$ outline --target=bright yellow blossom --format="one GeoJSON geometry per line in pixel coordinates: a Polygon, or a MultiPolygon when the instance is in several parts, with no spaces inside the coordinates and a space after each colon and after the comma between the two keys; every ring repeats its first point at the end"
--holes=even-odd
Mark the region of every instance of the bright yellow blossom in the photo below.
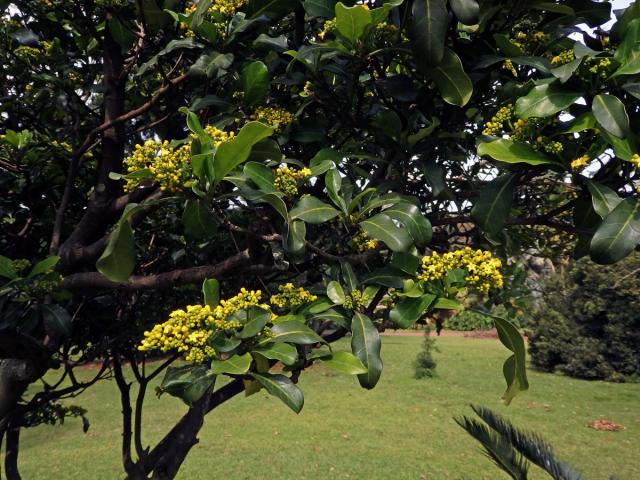
{"type": "Polygon", "coordinates": [[[313,175],[309,168],[295,169],[285,165],[284,165],[275,170],[275,174],[274,187],[288,196],[293,197],[298,194],[298,182],[304,181],[313,175]]]}
{"type": "Polygon", "coordinates": [[[292,283],[288,283],[277,288],[280,293],[271,296],[270,301],[271,304],[281,309],[294,309],[300,306],[317,300],[317,297],[301,287],[296,288],[292,283]]]}

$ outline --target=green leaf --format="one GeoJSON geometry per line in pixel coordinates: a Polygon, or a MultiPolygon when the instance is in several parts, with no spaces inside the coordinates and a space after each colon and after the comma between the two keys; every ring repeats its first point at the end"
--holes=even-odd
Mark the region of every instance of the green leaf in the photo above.
{"type": "Polygon", "coordinates": [[[343,289],[339,282],[335,281],[329,281],[327,288],[327,295],[330,300],[335,304],[340,305],[344,303],[346,297],[343,289]]]}
{"type": "Polygon", "coordinates": [[[335,352],[327,356],[321,357],[320,360],[324,365],[337,371],[351,375],[358,375],[367,374],[368,370],[363,364],[359,358],[349,352],[340,351],[342,352],[335,352]]]}
{"type": "Polygon", "coordinates": [[[315,197],[306,195],[301,197],[297,204],[290,212],[290,218],[293,220],[300,219],[308,223],[315,224],[323,223],[335,217],[339,214],[339,211],[315,197]]]}
{"type": "Polygon", "coordinates": [[[292,320],[290,321],[281,322],[271,327],[271,329],[273,336],[262,341],[260,345],[264,344],[268,342],[280,343],[284,342],[298,344],[306,344],[325,343],[323,339],[314,331],[299,321],[292,320]]]}
{"type": "Polygon", "coordinates": [[[333,18],[335,15],[335,10],[336,0],[304,0],[302,3],[303,6],[308,15],[314,17],[320,17],[333,18]]]}
{"type": "Polygon", "coordinates": [[[502,398],[504,403],[508,405],[517,394],[522,391],[526,391],[529,387],[526,374],[526,352],[524,340],[516,328],[512,323],[505,319],[492,315],[501,343],[514,354],[504,362],[503,369],[503,373],[507,384],[507,388],[502,398]]]}
{"type": "Polygon", "coordinates": [[[59,305],[50,305],[46,304],[41,306],[41,310],[44,322],[46,328],[55,332],[64,337],[68,337],[71,333],[72,325],[72,320],[67,310],[59,305]]]}
{"type": "Polygon", "coordinates": [[[343,279],[349,290],[353,291],[357,289],[359,285],[358,279],[355,273],[351,264],[346,261],[341,259],[339,262],[341,266],[342,274],[343,279]]]}
{"type": "Polygon", "coordinates": [[[633,251],[640,241],[640,201],[635,198],[626,198],[615,207],[604,219],[593,236],[590,247],[591,259],[600,264],[612,264],[623,258],[633,251]]]}
{"type": "Polygon", "coordinates": [[[359,224],[368,236],[383,242],[393,251],[406,251],[412,243],[412,240],[407,229],[401,228],[395,225],[391,218],[383,213],[381,213],[363,221],[359,224]]]}
{"type": "Polygon", "coordinates": [[[275,177],[273,172],[271,169],[260,163],[254,162],[247,162],[243,169],[244,174],[254,182],[258,187],[261,190],[268,193],[277,193],[278,191],[274,186],[274,181],[275,177]]]}
{"type": "Polygon", "coordinates": [[[13,266],[12,260],[4,256],[0,255],[0,276],[10,279],[18,278],[18,275],[13,266]]]}
{"type": "Polygon", "coordinates": [[[357,5],[350,7],[345,6],[342,2],[338,2],[335,6],[336,26],[337,31],[352,43],[354,43],[361,38],[367,28],[372,22],[372,15],[370,10],[365,5],[357,5]]]}
{"type": "Polygon", "coordinates": [[[390,312],[389,317],[397,327],[404,329],[408,328],[421,318],[428,308],[434,301],[436,299],[436,295],[430,294],[426,294],[413,298],[405,298],[394,305],[390,312]]]}
{"type": "Polygon", "coordinates": [[[155,33],[165,26],[170,17],[159,8],[155,0],[142,0],[141,4],[144,15],[143,17],[146,25],[150,28],[150,32],[155,33]]]}
{"type": "Polygon", "coordinates": [[[624,138],[630,133],[629,119],[623,103],[615,96],[607,94],[600,94],[593,97],[592,112],[595,118],[602,127],[613,135],[620,138],[624,138]]]}
{"type": "Polygon", "coordinates": [[[215,307],[219,304],[220,298],[220,282],[216,279],[204,279],[202,286],[202,290],[205,304],[211,307],[215,307]]]}
{"type": "Polygon", "coordinates": [[[234,350],[241,344],[241,340],[234,338],[232,339],[226,336],[225,332],[219,331],[211,336],[208,341],[209,345],[213,347],[218,353],[226,353],[230,352],[234,350]]]}
{"type": "Polygon", "coordinates": [[[438,297],[432,307],[434,309],[458,310],[463,309],[463,305],[455,299],[451,299],[443,297],[438,297]]]}
{"type": "Polygon", "coordinates": [[[595,118],[591,112],[585,112],[585,113],[577,117],[571,122],[570,127],[562,131],[562,133],[572,133],[579,132],[591,129],[595,127],[596,123],[595,118]]]}
{"type": "Polygon", "coordinates": [[[356,312],[352,319],[351,328],[352,333],[351,346],[353,354],[358,358],[367,369],[367,373],[358,375],[358,379],[361,386],[368,389],[372,389],[377,383],[382,372],[383,364],[380,354],[381,347],[381,343],[378,331],[372,322],[370,318],[363,314],[356,312]]]}
{"type": "Polygon", "coordinates": [[[28,278],[32,278],[38,275],[46,273],[53,270],[53,269],[57,264],[61,258],[58,256],[51,256],[37,263],[31,270],[27,277],[28,278]]]}
{"type": "Polygon", "coordinates": [[[237,136],[219,146],[214,157],[214,173],[217,184],[233,169],[247,160],[253,146],[260,141],[270,136],[273,132],[273,128],[262,123],[254,121],[251,121],[244,125],[237,136]]]}
{"type": "Polygon", "coordinates": [[[404,224],[417,246],[422,246],[426,245],[431,241],[432,235],[432,228],[428,219],[424,217],[417,206],[406,202],[398,203],[387,209],[382,213],[404,224]]]}
{"type": "Polygon", "coordinates": [[[477,0],[451,0],[450,5],[454,13],[460,22],[466,25],[474,25],[478,23],[480,8],[477,0]]]}
{"type": "Polygon", "coordinates": [[[592,197],[593,208],[598,215],[603,219],[623,200],[617,195],[617,193],[606,186],[592,180],[587,180],[587,185],[592,197]]]}
{"type": "Polygon", "coordinates": [[[505,174],[493,180],[483,188],[471,211],[471,217],[484,231],[491,235],[495,235],[502,230],[509,216],[513,200],[517,178],[516,174],[505,174]]]}
{"type": "Polygon", "coordinates": [[[391,267],[396,268],[408,274],[409,275],[414,276],[417,270],[420,263],[420,257],[408,252],[395,252],[392,257],[390,264],[391,267]]]}
{"type": "Polygon", "coordinates": [[[583,94],[569,89],[555,82],[554,83],[539,85],[535,87],[525,96],[518,99],[515,105],[515,112],[517,116],[523,119],[534,117],[547,117],[567,108],[575,103],[583,94]]]}
{"type": "Polygon", "coordinates": [[[435,66],[441,62],[445,53],[445,40],[448,24],[448,15],[445,0],[414,0],[412,6],[412,21],[410,27],[410,34],[412,41],[412,46],[415,56],[415,60],[421,68],[426,69],[435,66]]]}
{"type": "Polygon", "coordinates": [[[333,203],[341,209],[344,214],[348,213],[348,208],[346,200],[340,195],[340,191],[342,186],[342,179],[338,170],[334,168],[327,171],[325,178],[325,185],[327,189],[328,194],[333,203]]]}
{"type": "Polygon", "coordinates": [[[293,255],[301,254],[304,252],[306,244],[306,224],[301,220],[295,220],[285,225],[285,229],[283,233],[283,245],[286,252],[293,255]]]}
{"type": "Polygon", "coordinates": [[[176,367],[169,367],[158,390],[158,395],[165,392],[171,395],[182,399],[187,405],[191,406],[205,395],[213,385],[216,377],[210,374],[207,367],[203,365],[194,366],[190,365],[176,367]]]}
{"type": "Polygon", "coordinates": [[[251,375],[272,395],[278,398],[296,413],[300,412],[304,404],[304,399],[302,391],[286,376],[279,374],[273,374],[265,373],[261,374],[253,373],[251,375]]]}
{"type": "Polygon", "coordinates": [[[298,354],[297,350],[294,346],[287,343],[275,343],[260,347],[254,350],[252,350],[269,359],[281,361],[285,365],[289,366],[295,364],[298,359],[298,354]]]}
{"type": "Polygon", "coordinates": [[[248,372],[251,364],[252,358],[248,352],[242,355],[235,355],[226,360],[212,360],[210,370],[210,374],[217,375],[226,373],[227,374],[242,375],[248,372]]]}
{"type": "Polygon", "coordinates": [[[244,339],[253,337],[260,333],[269,321],[271,317],[271,312],[262,308],[256,307],[250,307],[247,311],[247,320],[242,330],[236,334],[237,338],[244,339]]]}
{"type": "Polygon", "coordinates": [[[244,98],[243,98],[245,106],[251,107],[262,101],[268,93],[270,85],[268,69],[264,63],[260,61],[254,61],[246,66],[242,73],[242,84],[244,92],[244,98]]]}
{"type": "Polygon", "coordinates": [[[362,282],[365,284],[370,284],[379,285],[391,288],[402,288],[403,284],[403,279],[406,275],[401,271],[391,267],[383,267],[374,270],[362,277],[362,282]]]}
{"type": "Polygon", "coordinates": [[[189,198],[185,204],[182,219],[185,235],[195,239],[210,239],[216,231],[216,221],[213,215],[200,199],[189,198]]]}
{"type": "Polygon", "coordinates": [[[115,230],[111,234],[107,245],[101,256],[96,263],[97,270],[110,280],[116,282],[125,282],[132,273],[135,267],[135,263],[136,255],[133,229],[127,221],[119,222],[115,230]]]}
{"type": "MultiPolygon", "coordinates": [[[[459,58],[456,53],[446,47],[444,54],[440,63],[427,71],[436,84],[444,101],[450,104],[462,107],[467,104],[471,97],[473,90],[473,86],[470,79],[466,73],[459,58]]],[[[415,0],[419,2],[429,2],[434,0],[415,0]]]]}
{"type": "Polygon", "coordinates": [[[535,150],[526,144],[505,139],[498,139],[493,141],[480,143],[477,148],[478,156],[487,155],[496,160],[508,163],[526,163],[530,165],[535,165],[555,163],[543,154],[535,150]]]}

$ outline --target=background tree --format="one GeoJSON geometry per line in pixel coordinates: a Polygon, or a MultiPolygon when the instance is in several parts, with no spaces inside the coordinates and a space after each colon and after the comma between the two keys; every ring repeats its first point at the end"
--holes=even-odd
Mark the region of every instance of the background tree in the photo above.
{"type": "MultiPolygon", "coordinates": [[[[301,371],[317,360],[357,375],[363,387],[373,388],[382,370],[377,331],[390,322],[406,328],[431,309],[459,307],[457,297],[472,289],[500,304],[510,300],[509,282],[490,253],[443,253],[460,246],[483,246],[503,257],[540,244],[540,228],[556,230],[582,254],[602,263],[613,263],[633,251],[640,240],[637,131],[640,22],[638,1],[621,13],[611,30],[600,29],[611,17],[611,4],[580,0],[559,3],[421,0],[353,5],[329,0],[202,0],[196,4],[169,0],[2,1],[0,85],[2,217],[0,273],[6,281],[1,291],[0,429],[6,442],[5,473],[16,479],[19,432],[38,413],[106,378],[114,377],[122,393],[124,468],[130,478],[172,478],[195,441],[206,414],[231,397],[263,387],[298,411],[303,398],[295,383],[301,371]],[[165,371],[163,389],[190,404],[184,416],[157,446],[147,448],[142,441],[142,413],[148,383],[165,371]],[[353,353],[337,357],[324,345],[351,333],[353,353]],[[73,369],[98,360],[103,366],[92,381],[78,382],[73,369]],[[128,361],[140,390],[133,404],[121,362],[128,361]],[[140,344],[146,351],[165,350],[170,356],[150,370],[140,344]],[[172,313],[164,327],[186,327],[186,340],[153,329],[172,313]],[[57,370],[60,380],[25,392],[49,370],[57,370]],[[286,364],[288,375],[269,372],[276,360],[286,364]],[[167,369],[181,355],[189,358],[184,367],[167,369]],[[284,296],[267,305],[269,294],[284,296]],[[214,388],[218,376],[229,382],[214,388]],[[220,296],[234,301],[219,305],[220,296]],[[376,308],[383,299],[390,308],[376,308]]],[[[507,402],[526,385],[523,342],[510,322],[495,318],[503,343],[515,353],[506,362],[507,402]]]]}

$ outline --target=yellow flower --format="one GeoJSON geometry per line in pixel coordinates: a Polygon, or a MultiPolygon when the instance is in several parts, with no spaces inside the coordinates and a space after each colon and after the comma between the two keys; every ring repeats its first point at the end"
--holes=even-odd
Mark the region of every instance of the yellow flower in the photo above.
{"type": "Polygon", "coordinates": [[[590,161],[590,157],[589,156],[585,154],[580,157],[573,160],[572,159],[571,165],[571,169],[575,171],[579,171],[586,167],[590,161]]]}
{"type": "Polygon", "coordinates": [[[356,247],[358,251],[363,252],[376,249],[380,243],[378,241],[368,236],[366,232],[362,231],[355,235],[352,239],[352,241],[356,247]]]}
{"type": "Polygon", "coordinates": [[[486,123],[485,128],[482,133],[484,135],[497,135],[502,129],[504,123],[510,120],[513,115],[514,110],[512,104],[508,104],[507,106],[501,107],[495,115],[486,123]]]}
{"type": "Polygon", "coordinates": [[[630,161],[637,169],[640,169],[640,154],[635,153],[631,158],[630,161]]]}
{"type": "Polygon", "coordinates": [[[573,50],[564,50],[557,55],[551,58],[551,62],[554,66],[558,66],[563,65],[569,63],[575,59],[575,55],[573,50]]]}
{"type": "Polygon", "coordinates": [[[276,107],[259,107],[253,112],[252,118],[255,120],[261,121],[271,126],[275,127],[275,131],[280,131],[284,127],[294,122],[295,120],[295,115],[285,109],[276,107]]]}
{"type": "Polygon", "coordinates": [[[271,296],[270,303],[275,306],[282,309],[288,308],[289,309],[294,309],[300,306],[317,300],[317,297],[301,287],[296,288],[292,283],[288,283],[277,288],[280,293],[271,296]]]}
{"type": "Polygon", "coordinates": [[[465,279],[467,284],[482,293],[486,293],[491,289],[503,288],[503,279],[501,271],[502,265],[500,259],[494,258],[489,251],[476,250],[466,247],[466,248],[442,254],[435,252],[428,256],[423,256],[421,271],[417,278],[422,282],[440,281],[452,270],[461,269],[467,272],[465,279]]]}
{"type": "Polygon", "coordinates": [[[275,170],[275,174],[274,187],[288,196],[293,197],[298,194],[298,182],[304,181],[313,175],[309,168],[295,169],[285,165],[284,165],[275,170]]]}

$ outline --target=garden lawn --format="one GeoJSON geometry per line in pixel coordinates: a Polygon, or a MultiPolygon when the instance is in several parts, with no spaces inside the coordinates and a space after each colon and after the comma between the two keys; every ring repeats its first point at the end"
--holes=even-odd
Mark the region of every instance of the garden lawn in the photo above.
{"type": "MultiPolygon", "coordinates": [[[[305,396],[305,408],[296,416],[284,404],[262,392],[250,397],[238,396],[209,414],[197,445],[193,448],[178,478],[187,479],[296,479],[503,479],[478,446],[451,418],[456,415],[471,414],[468,404],[472,402],[495,409],[519,426],[535,430],[554,446],[559,457],[578,466],[589,479],[608,479],[613,473],[620,479],[640,479],[640,384],[617,384],[584,381],[529,371],[530,391],[517,397],[509,408],[501,404],[500,396],[504,388],[501,367],[508,353],[495,339],[439,338],[437,379],[414,380],[412,362],[420,348],[421,337],[384,337],[382,354],[385,365],[381,381],[373,391],[361,390],[356,379],[318,367],[302,374],[300,384],[305,396]],[[622,432],[601,432],[587,427],[588,422],[602,417],[626,426],[622,432]]],[[[70,419],[62,426],[41,426],[22,433],[20,464],[24,479],[122,479],[120,456],[120,404],[116,384],[106,380],[72,402],[86,408],[92,425],[88,433],[83,435],[80,420],[70,419]]],[[[146,441],[156,441],[186,408],[179,400],[165,395],[158,400],[151,390],[144,419],[146,441]]],[[[536,471],[529,478],[549,478],[536,471]]],[[[339,348],[348,348],[348,342],[339,342],[339,348]]]]}

